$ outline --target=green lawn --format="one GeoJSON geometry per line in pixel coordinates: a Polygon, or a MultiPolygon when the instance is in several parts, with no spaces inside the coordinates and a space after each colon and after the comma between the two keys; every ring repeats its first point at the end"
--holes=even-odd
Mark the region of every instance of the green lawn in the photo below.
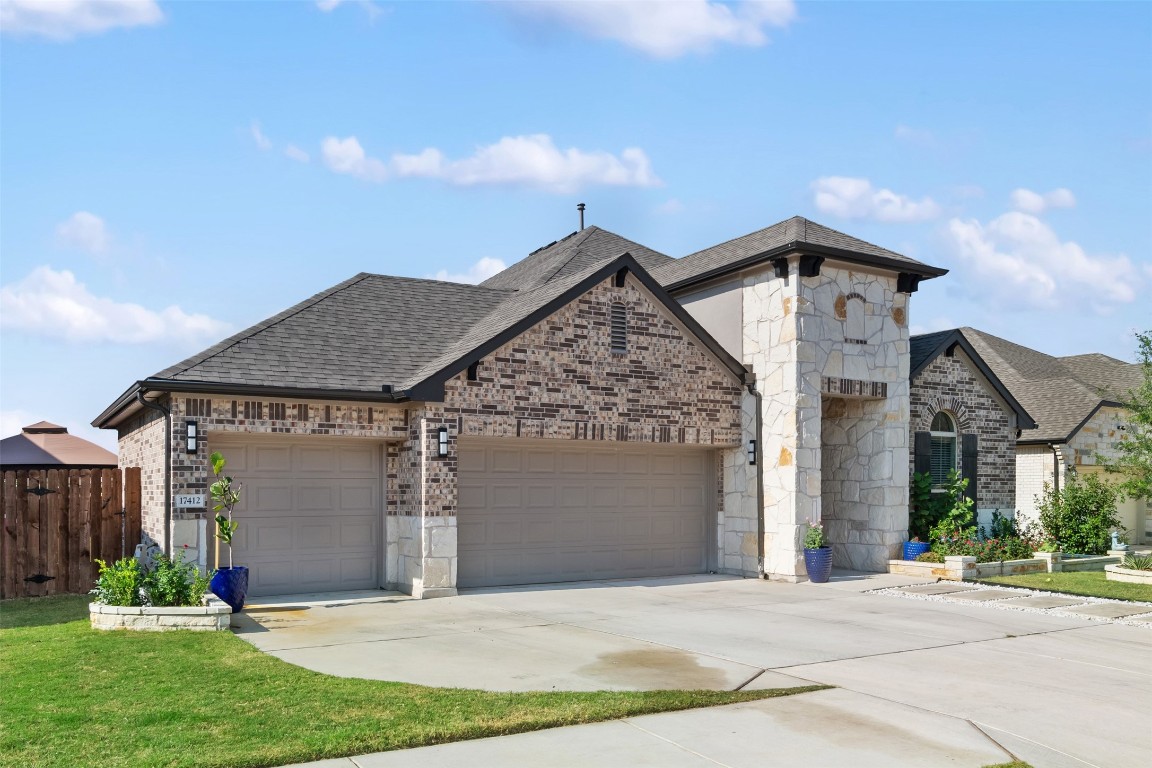
{"type": "Polygon", "coordinates": [[[817,690],[820,686],[773,691],[727,692],[704,691],[499,693],[331,677],[299,668],[262,653],[230,633],[94,631],[89,628],[86,596],[0,602],[0,765],[45,768],[139,766],[270,766],[534,730],[656,712],[732,703],[817,690]]]}
{"type": "Polygon", "coordinates": [[[1107,580],[1104,571],[1082,571],[1077,572],[1043,573],[990,577],[982,580],[984,582],[1085,596],[1136,601],[1152,601],[1152,586],[1107,580]]]}

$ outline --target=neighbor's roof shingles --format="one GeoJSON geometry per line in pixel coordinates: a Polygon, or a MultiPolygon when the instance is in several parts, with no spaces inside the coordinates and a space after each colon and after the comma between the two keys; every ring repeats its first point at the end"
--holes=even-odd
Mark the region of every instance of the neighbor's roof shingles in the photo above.
{"type": "Polygon", "coordinates": [[[1048,355],[966,326],[960,330],[989,366],[1037,422],[1037,428],[1024,434],[1020,442],[1064,442],[1071,438],[1084,422],[1103,402],[1122,402],[1127,392],[1138,387],[1142,379],[1140,366],[1098,354],[1082,355],[1060,358],[1048,355]]]}

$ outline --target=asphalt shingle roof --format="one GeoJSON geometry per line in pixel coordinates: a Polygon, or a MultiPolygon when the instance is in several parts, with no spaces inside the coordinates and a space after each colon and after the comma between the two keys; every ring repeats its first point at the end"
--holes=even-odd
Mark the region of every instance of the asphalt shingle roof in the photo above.
{"type": "Polygon", "coordinates": [[[405,382],[515,292],[478,286],[362,273],[155,375],[159,379],[324,389],[379,391],[383,385],[405,382]]]}
{"type": "Polygon", "coordinates": [[[803,217],[796,216],[763,229],[702,250],[655,269],[652,274],[662,285],[673,286],[696,277],[734,265],[768,251],[793,244],[832,248],[906,264],[911,267],[939,273],[937,269],[905,256],[811,221],[803,217]]]}
{"type": "Polygon", "coordinates": [[[1062,442],[1070,438],[1099,405],[1104,401],[1121,402],[1128,391],[1139,386],[1142,376],[1140,366],[1098,354],[1081,355],[1060,358],[1048,355],[966,326],[960,330],[989,366],[1037,422],[1037,428],[1024,433],[1021,440],[1062,442]]]}
{"type": "Polygon", "coordinates": [[[651,271],[657,267],[675,261],[670,257],[596,226],[590,226],[538,250],[482,283],[483,287],[519,290],[533,290],[557,278],[563,278],[582,271],[589,267],[628,252],[644,269],[651,271]]]}

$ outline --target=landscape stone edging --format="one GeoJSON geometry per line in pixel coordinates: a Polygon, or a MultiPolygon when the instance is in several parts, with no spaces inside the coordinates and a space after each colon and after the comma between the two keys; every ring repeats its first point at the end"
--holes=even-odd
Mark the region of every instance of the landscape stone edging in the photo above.
{"type": "Polygon", "coordinates": [[[223,631],[229,628],[231,620],[231,609],[226,605],[194,606],[184,607],[147,607],[113,606],[90,602],[89,609],[92,629],[104,630],[127,629],[139,631],[168,631],[175,630],[212,631],[223,631]]]}
{"type": "Polygon", "coordinates": [[[1105,565],[1106,579],[1121,582],[1152,585],[1152,571],[1124,568],[1118,565],[1105,565]]]}

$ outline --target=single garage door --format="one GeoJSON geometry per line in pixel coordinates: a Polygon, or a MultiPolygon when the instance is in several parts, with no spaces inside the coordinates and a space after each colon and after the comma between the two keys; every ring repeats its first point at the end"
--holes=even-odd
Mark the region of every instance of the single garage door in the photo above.
{"type": "Polygon", "coordinates": [[[461,440],[459,449],[458,586],[470,587],[698,573],[708,570],[709,533],[713,522],[711,491],[714,486],[714,454],[710,451],[627,446],[610,447],[509,440],[485,442],[461,440]]]}
{"type": "MultiPolygon", "coordinates": [[[[210,450],[219,450],[227,460],[226,473],[243,486],[235,518],[240,524],[233,542],[233,562],[250,567],[250,595],[264,595],[373,588],[380,587],[380,548],[382,517],[381,446],[368,442],[322,438],[283,438],[209,435],[210,450]]],[[[227,564],[226,548],[221,547],[221,564],[227,564]]]]}

